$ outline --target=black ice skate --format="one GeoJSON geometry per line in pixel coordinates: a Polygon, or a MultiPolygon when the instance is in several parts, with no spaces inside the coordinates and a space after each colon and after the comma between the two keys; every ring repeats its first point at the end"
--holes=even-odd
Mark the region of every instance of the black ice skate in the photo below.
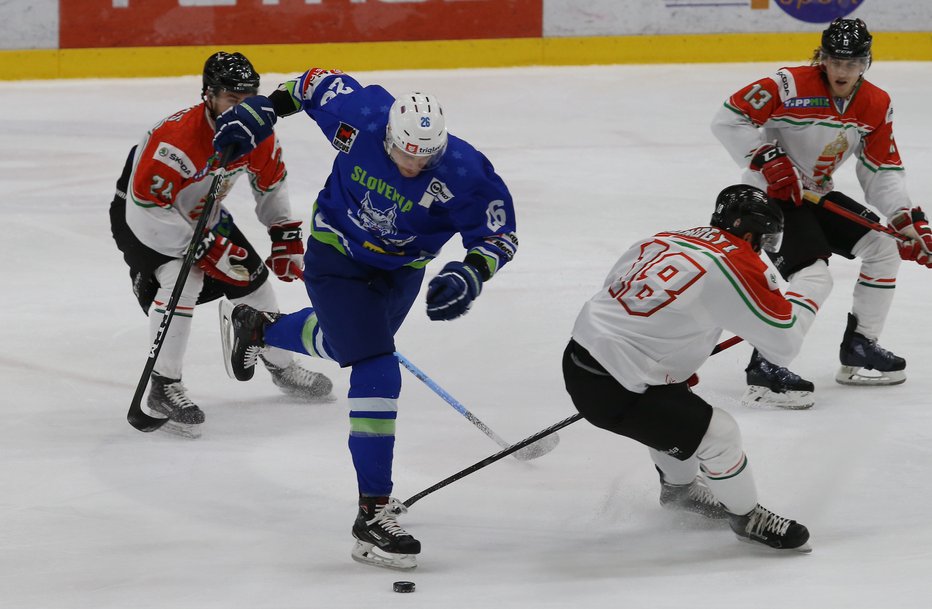
{"type": "Polygon", "coordinates": [[[321,373],[306,370],[295,361],[291,361],[286,367],[278,367],[268,361],[264,356],[260,355],[261,360],[271,375],[273,383],[285,394],[316,401],[325,401],[331,397],[332,383],[328,377],[321,373]]]}
{"type": "Polygon", "coordinates": [[[152,372],[147,404],[150,410],[168,417],[169,421],[160,428],[183,437],[197,438],[201,435],[200,426],[205,420],[205,414],[199,407],[190,400],[186,393],[186,389],[179,379],[171,379],[160,375],[152,372]]]}
{"type": "Polygon", "coordinates": [[[729,514],[729,524],[731,529],[742,541],[755,542],[777,549],[786,550],[793,550],[805,553],[811,552],[811,548],[808,543],[809,537],[808,529],[795,521],[778,516],[758,504],[752,511],[744,515],[729,514]]]}
{"type": "Polygon", "coordinates": [[[871,340],[856,331],[858,323],[857,317],[849,313],[847,325],[840,348],[840,358],[841,366],[836,375],[836,382],[847,385],[894,385],[903,383],[906,379],[905,371],[906,363],[904,359],[880,347],[875,340],[871,340]],[[873,374],[863,374],[861,369],[874,370],[873,374]]]}
{"type": "Polygon", "coordinates": [[[802,378],[785,367],[775,365],[763,358],[755,348],[749,364],[745,371],[748,387],[742,399],[742,403],[748,406],[770,405],[788,409],[807,409],[812,407],[814,403],[814,387],[813,383],[802,378]]]}
{"type": "Polygon", "coordinates": [[[661,482],[660,505],[668,509],[689,511],[703,516],[710,519],[724,519],[728,517],[728,513],[723,506],[715,497],[700,476],[696,477],[692,483],[683,485],[670,484],[664,480],[662,472],[657,468],[661,482]]]}
{"type": "Polygon", "coordinates": [[[385,497],[360,497],[358,513],[352,529],[352,534],[357,540],[352,551],[352,558],[360,563],[389,568],[406,570],[417,567],[416,556],[420,552],[420,542],[402,528],[396,520],[397,514],[406,512],[407,508],[400,502],[393,498],[385,497]]]}
{"type": "Polygon", "coordinates": [[[244,304],[234,305],[226,299],[221,299],[219,307],[222,343],[225,367],[229,376],[240,381],[248,381],[253,377],[258,357],[265,348],[263,337],[265,327],[282,315],[261,311],[244,304]]]}

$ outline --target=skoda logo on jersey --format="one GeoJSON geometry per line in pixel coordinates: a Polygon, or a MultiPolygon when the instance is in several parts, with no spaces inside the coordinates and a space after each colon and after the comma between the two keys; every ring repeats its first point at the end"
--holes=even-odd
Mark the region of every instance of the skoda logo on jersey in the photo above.
{"type": "Polygon", "coordinates": [[[783,98],[785,99],[792,96],[792,89],[789,78],[786,72],[781,69],[778,73],[781,80],[780,84],[782,88],[783,94],[783,98]]]}
{"type": "Polygon", "coordinates": [[[186,178],[191,178],[195,173],[195,165],[185,153],[176,147],[161,141],[157,150],[152,158],[170,167],[186,178]]]}
{"type": "Polygon", "coordinates": [[[778,7],[794,18],[810,23],[827,23],[837,18],[847,16],[862,4],[866,0],[821,0],[817,1],[781,0],[775,0],[778,7]]]}
{"type": "Polygon", "coordinates": [[[354,127],[345,123],[341,122],[338,127],[335,135],[332,141],[332,145],[341,152],[345,153],[349,153],[358,134],[358,130],[354,127]]]}
{"type": "Polygon", "coordinates": [[[429,208],[432,203],[436,201],[442,203],[447,203],[455,196],[445,183],[434,177],[427,187],[419,203],[422,207],[429,208]]]}

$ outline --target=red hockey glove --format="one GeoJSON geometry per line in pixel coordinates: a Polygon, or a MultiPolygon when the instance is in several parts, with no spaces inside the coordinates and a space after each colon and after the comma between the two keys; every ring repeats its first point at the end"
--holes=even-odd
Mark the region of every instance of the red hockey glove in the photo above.
{"type": "Polygon", "coordinates": [[[889,225],[899,233],[915,241],[920,245],[922,252],[928,256],[932,254],[932,231],[928,225],[926,216],[920,207],[915,207],[911,209],[903,208],[891,216],[889,220],[889,225]]]}
{"type": "Polygon", "coordinates": [[[925,252],[920,242],[915,240],[899,241],[898,243],[899,253],[901,258],[905,261],[913,261],[932,269],[932,257],[929,253],[925,252]]]}
{"type": "Polygon", "coordinates": [[[266,259],[265,263],[281,281],[289,282],[302,278],[304,265],[303,258],[305,252],[300,221],[294,221],[282,224],[272,225],[269,229],[269,234],[272,240],[271,255],[266,259]]]}
{"type": "Polygon", "coordinates": [[[791,202],[798,207],[803,203],[801,176],[783,149],[777,144],[766,144],[755,150],[750,163],[750,169],[761,173],[767,181],[767,193],[770,198],[791,202]]]}
{"type": "Polygon", "coordinates": [[[198,267],[209,277],[239,287],[249,286],[249,273],[246,267],[236,263],[246,260],[248,253],[245,249],[234,244],[225,237],[213,232],[208,232],[198,245],[195,254],[195,260],[198,267]]]}

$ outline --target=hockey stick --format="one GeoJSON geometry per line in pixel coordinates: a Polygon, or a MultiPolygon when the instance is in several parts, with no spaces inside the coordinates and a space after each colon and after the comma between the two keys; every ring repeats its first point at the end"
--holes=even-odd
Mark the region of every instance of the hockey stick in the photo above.
{"type": "Polygon", "coordinates": [[[141,405],[142,397],[147,386],[182,292],[190,270],[193,265],[197,246],[203,237],[207,221],[211,214],[225,172],[224,168],[229,161],[233,151],[231,146],[222,151],[219,161],[219,168],[213,178],[199,219],[194,229],[194,234],[183,259],[177,280],[165,309],[162,320],[150,349],[148,357],[127,414],[127,421],[136,429],[143,432],[152,432],[162,427],[170,419],[161,417],[154,417],[143,411],[141,405]]]}
{"type": "Polygon", "coordinates": [[[520,441],[515,444],[476,463],[446,478],[409,498],[403,503],[405,507],[409,507],[424,497],[472,473],[520,450],[548,436],[565,427],[582,419],[581,413],[577,413],[565,419],[520,441]]]}
{"type": "Polygon", "coordinates": [[[823,196],[810,191],[803,191],[803,197],[806,201],[831,212],[860,225],[872,230],[888,234],[900,241],[910,241],[908,237],[881,223],[860,215],[828,199],[832,192],[839,195],[844,196],[841,192],[833,191],[823,196]]]}
{"type": "MultiPolygon", "coordinates": [[[[512,446],[492,430],[472,413],[463,405],[434,381],[425,373],[399,352],[394,352],[395,356],[402,365],[468,420],[481,431],[503,448],[509,448],[512,446]]],[[[528,447],[524,450],[515,451],[513,455],[516,459],[525,461],[541,457],[554,449],[559,442],[559,436],[554,435],[545,441],[528,447]]]]}
{"type": "MultiPolygon", "coordinates": [[[[450,476],[414,495],[402,503],[407,509],[424,497],[499,460],[543,439],[561,429],[578,421],[583,418],[581,414],[577,413],[508,447],[450,476]]],[[[710,355],[714,355],[743,341],[741,337],[735,336],[719,343],[712,351],[710,355]]]]}
{"type": "Polygon", "coordinates": [[[710,355],[714,355],[735,345],[743,341],[743,339],[739,336],[734,336],[728,339],[727,339],[716,345],[716,346],[712,351],[710,355]]]}

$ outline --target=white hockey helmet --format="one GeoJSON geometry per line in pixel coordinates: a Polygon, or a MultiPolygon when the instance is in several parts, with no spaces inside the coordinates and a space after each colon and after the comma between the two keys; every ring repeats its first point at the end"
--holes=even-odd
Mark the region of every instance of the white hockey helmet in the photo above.
{"type": "Polygon", "coordinates": [[[419,92],[410,92],[399,96],[390,108],[385,138],[385,150],[391,156],[393,147],[413,157],[429,159],[423,168],[430,169],[437,165],[445,152],[447,145],[447,132],[442,106],[434,96],[419,92]]]}

